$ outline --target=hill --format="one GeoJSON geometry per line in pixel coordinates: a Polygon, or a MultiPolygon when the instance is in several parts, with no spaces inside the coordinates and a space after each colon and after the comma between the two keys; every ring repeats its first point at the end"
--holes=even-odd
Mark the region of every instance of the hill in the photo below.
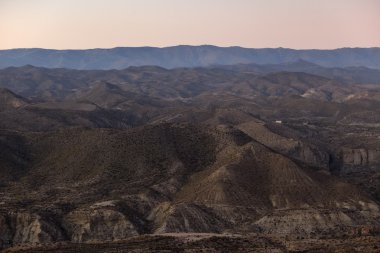
{"type": "Polygon", "coordinates": [[[378,226],[379,206],[370,197],[356,188],[318,169],[296,162],[268,148],[237,129],[227,126],[208,127],[185,124],[161,124],[128,130],[74,129],[50,133],[20,135],[27,140],[26,146],[29,159],[17,178],[3,182],[2,191],[4,204],[0,206],[1,213],[5,213],[0,220],[18,219],[15,224],[2,223],[1,238],[12,237],[13,243],[62,241],[83,242],[98,240],[126,239],[131,236],[148,233],[187,232],[227,232],[234,233],[250,231],[281,234],[311,236],[316,233],[348,234],[353,227],[369,225],[378,226]],[[24,228],[33,224],[39,225],[40,230],[28,230],[24,228]]]}
{"type": "Polygon", "coordinates": [[[252,73],[214,68],[184,68],[168,70],[162,68],[149,66],[141,67],[133,67],[122,70],[97,71],[41,68],[30,66],[0,70],[0,87],[8,89],[25,97],[32,98],[37,101],[91,101],[98,104],[105,103],[111,103],[106,108],[116,108],[118,103],[123,105],[123,101],[139,97],[140,103],[147,105],[147,98],[156,105],[175,100],[185,102],[207,93],[227,93],[242,97],[253,97],[257,96],[280,97],[294,95],[310,97],[316,99],[331,101],[340,101],[353,99],[357,97],[375,99],[379,96],[379,87],[373,83],[368,86],[343,83],[335,79],[302,72],[277,72],[257,75],[252,73]],[[101,96],[103,101],[98,103],[101,96]]]}

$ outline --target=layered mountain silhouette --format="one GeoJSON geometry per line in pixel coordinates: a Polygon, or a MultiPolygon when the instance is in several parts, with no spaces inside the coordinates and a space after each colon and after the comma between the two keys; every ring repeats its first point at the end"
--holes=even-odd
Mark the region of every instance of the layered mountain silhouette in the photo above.
{"type": "Polygon", "coordinates": [[[243,72],[252,72],[258,74],[262,74],[273,73],[281,71],[294,72],[300,72],[312,74],[322,76],[339,81],[345,83],[358,84],[379,83],[380,76],[380,72],[378,69],[374,69],[363,67],[347,67],[343,68],[331,67],[323,67],[320,65],[303,60],[296,60],[298,61],[284,63],[280,64],[269,64],[265,65],[253,64],[239,64],[227,66],[215,66],[221,68],[228,70],[233,70],[243,72]]]}
{"type": "Polygon", "coordinates": [[[283,48],[276,48],[256,49],[237,47],[229,47],[225,48],[207,45],[201,46],[184,46],[165,47],[164,48],[144,47],[124,47],[108,49],[68,50],[32,49],[22,49],[0,50],[0,68],[12,66],[17,67],[29,64],[42,67],[55,68],[88,69],[122,69],[131,66],[156,65],[167,68],[190,67],[203,67],[213,65],[225,65],[253,63],[258,64],[279,64],[296,61],[300,59],[318,64],[327,67],[337,67],[360,66],[371,68],[380,69],[380,65],[378,60],[380,57],[380,48],[344,48],[332,50],[298,50],[283,48]]]}
{"type": "MultiPolygon", "coordinates": [[[[329,77],[329,74],[319,75],[298,71],[289,71],[283,70],[275,72],[267,71],[257,73],[247,70],[251,65],[241,68],[242,65],[236,65],[231,71],[223,68],[232,68],[227,66],[208,68],[182,68],[169,70],[153,66],[133,67],[122,70],[107,70],[109,71],[55,69],[39,68],[31,66],[26,66],[18,68],[13,67],[0,70],[0,87],[9,89],[23,96],[53,101],[58,100],[66,100],[70,98],[78,98],[86,93],[97,92],[101,95],[103,89],[107,89],[117,96],[125,96],[144,95],[164,99],[183,99],[192,98],[209,91],[229,91],[236,95],[253,96],[259,95],[266,96],[298,95],[310,96],[332,100],[349,99],[358,94],[362,97],[376,96],[377,88],[376,84],[380,83],[379,71],[373,70],[374,75],[368,75],[367,82],[360,81],[360,76],[365,75],[367,70],[358,70],[358,74],[351,74],[351,77],[340,75],[329,77]],[[356,84],[368,84],[365,87],[356,84]]],[[[345,70],[347,74],[350,70],[345,70]]]]}

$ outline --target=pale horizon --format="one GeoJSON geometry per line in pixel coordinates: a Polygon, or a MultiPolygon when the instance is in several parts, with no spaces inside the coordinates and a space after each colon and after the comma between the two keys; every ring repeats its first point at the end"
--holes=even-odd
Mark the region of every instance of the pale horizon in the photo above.
{"type": "Polygon", "coordinates": [[[177,0],[95,0],[91,1],[79,0],[0,0],[0,49],[38,48],[64,50],[99,49],[108,49],[118,47],[170,47],[180,45],[212,45],[222,47],[267,48],[316,49],[363,48],[380,47],[380,0],[322,0],[318,1],[302,0],[195,0],[188,2],[177,0]]]}
{"type": "Polygon", "coordinates": [[[364,48],[362,49],[380,48],[380,46],[358,47],[349,47],[327,48],[300,48],[276,47],[247,47],[236,45],[229,46],[225,46],[206,44],[193,45],[185,44],[177,44],[179,45],[157,46],[151,46],[147,45],[137,46],[126,46],[104,47],[82,48],[55,48],[33,47],[26,47],[10,48],[0,49],[1,50],[20,50],[27,49],[25,50],[36,49],[48,50],[63,51],[70,51],[93,50],[107,50],[119,48],[161,48],[159,49],[165,48],[178,47],[183,46],[194,47],[211,46],[221,48],[233,48],[256,49],[285,49],[301,51],[304,50],[328,50],[351,49],[355,49],[355,48],[359,49],[364,48]]]}

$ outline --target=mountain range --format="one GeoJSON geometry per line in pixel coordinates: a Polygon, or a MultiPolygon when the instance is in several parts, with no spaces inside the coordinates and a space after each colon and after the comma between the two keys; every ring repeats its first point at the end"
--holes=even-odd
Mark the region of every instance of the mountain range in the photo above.
{"type": "MultiPolygon", "coordinates": [[[[166,68],[159,66],[133,66],[121,69],[93,70],[37,67],[30,65],[0,69],[0,248],[7,252],[283,252],[378,252],[380,240],[380,87],[379,70],[362,67],[325,67],[303,59],[276,64],[212,64],[206,67],[166,68]]],[[[117,64],[110,60],[106,64],[117,64]]]]}
{"type": "Polygon", "coordinates": [[[0,68],[14,66],[18,67],[30,64],[35,66],[51,68],[92,69],[122,69],[131,66],[136,66],[153,65],[168,68],[191,67],[204,67],[212,65],[223,65],[248,64],[252,63],[257,64],[280,64],[302,60],[308,61],[326,67],[364,67],[376,69],[380,69],[380,48],[345,48],[330,50],[298,50],[283,48],[269,48],[259,49],[236,47],[221,47],[205,45],[203,46],[177,46],[161,48],[149,47],[123,47],[108,49],[72,50],[32,49],[20,49],[0,50],[0,68]]]}

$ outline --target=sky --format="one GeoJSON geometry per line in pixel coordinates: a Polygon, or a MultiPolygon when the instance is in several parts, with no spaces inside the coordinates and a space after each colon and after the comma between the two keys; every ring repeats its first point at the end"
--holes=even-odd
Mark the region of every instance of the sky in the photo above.
{"type": "Polygon", "coordinates": [[[138,46],[152,46],[161,47],[179,45],[200,45],[237,46],[256,48],[275,48],[280,47],[300,49],[328,49],[346,47],[380,47],[380,0],[0,0],[0,49],[21,48],[81,49],[94,48],[104,48],[138,46]]]}

